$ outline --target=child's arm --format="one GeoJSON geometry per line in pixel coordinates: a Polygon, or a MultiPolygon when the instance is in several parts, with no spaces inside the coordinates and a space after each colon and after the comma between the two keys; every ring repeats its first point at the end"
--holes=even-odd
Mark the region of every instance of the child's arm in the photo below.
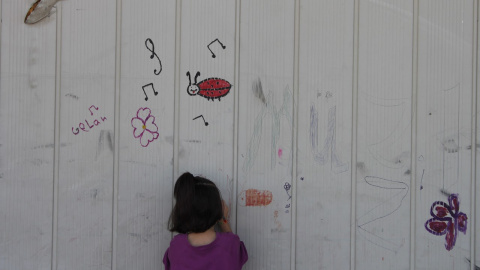
{"type": "Polygon", "coordinates": [[[218,223],[220,228],[222,232],[232,232],[231,228],[228,221],[229,214],[229,210],[228,207],[224,201],[222,199],[223,213],[223,217],[218,223]]]}

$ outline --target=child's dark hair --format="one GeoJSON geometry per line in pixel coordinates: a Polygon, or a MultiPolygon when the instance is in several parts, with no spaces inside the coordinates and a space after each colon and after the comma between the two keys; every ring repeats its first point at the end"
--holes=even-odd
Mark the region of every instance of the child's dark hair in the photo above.
{"type": "Polygon", "coordinates": [[[203,232],[214,226],[216,222],[220,220],[223,216],[223,209],[222,202],[219,190],[213,182],[205,178],[198,176],[194,176],[190,173],[186,172],[179,177],[174,188],[174,197],[176,201],[175,205],[171,213],[168,224],[168,229],[173,232],[184,233],[196,233],[203,232]]]}

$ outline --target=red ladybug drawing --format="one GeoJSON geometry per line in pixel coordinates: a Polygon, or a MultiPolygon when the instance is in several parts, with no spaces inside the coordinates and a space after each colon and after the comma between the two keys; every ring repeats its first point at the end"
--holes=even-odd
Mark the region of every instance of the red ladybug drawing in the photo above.
{"type": "Polygon", "coordinates": [[[199,95],[210,100],[214,101],[214,99],[218,99],[220,102],[220,98],[228,94],[230,90],[232,85],[227,81],[223,79],[217,78],[209,78],[197,83],[197,77],[200,76],[200,72],[197,72],[194,79],[194,85],[191,81],[190,72],[185,73],[189,78],[189,85],[187,89],[188,94],[192,96],[199,95]]]}

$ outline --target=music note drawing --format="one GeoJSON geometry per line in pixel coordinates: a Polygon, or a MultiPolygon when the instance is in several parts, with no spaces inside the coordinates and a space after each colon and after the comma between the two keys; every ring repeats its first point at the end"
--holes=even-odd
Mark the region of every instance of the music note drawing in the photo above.
{"type": "Polygon", "coordinates": [[[158,92],[156,92],[153,86],[153,83],[149,83],[149,84],[142,86],[142,89],[145,95],[145,101],[148,101],[148,97],[146,93],[145,88],[150,87],[151,87],[155,96],[158,95],[158,92]]]}
{"type": "Polygon", "coordinates": [[[198,116],[191,120],[194,120],[201,117],[203,119],[205,126],[208,126],[208,122],[206,122],[203,116],[204,115],[199,115],[201,116],[198,116]]]}
{"type": "Polygon", "coordinates": [[[210,51],[212,54],[212,58],[216,58],[216,56],[210,48],[210,44],[211,45],[215,42],[217,41],[221,46],[224,49],[227,47],[225,46],[220,42],[218,38],[217,38],[208,45],[207,46],[207,47],[210,51]]]}

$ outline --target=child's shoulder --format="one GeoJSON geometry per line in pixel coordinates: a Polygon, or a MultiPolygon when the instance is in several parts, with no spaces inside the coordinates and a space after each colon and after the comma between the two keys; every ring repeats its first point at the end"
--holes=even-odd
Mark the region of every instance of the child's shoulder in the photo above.
{"type": "Polygon", "coordinates": [[[224,239],[226,241],[240,241],[240,240],[239,236],[231,232],[217,232],[217,236],[221,239],[224,239]]]}
{"type": "Polygon", "coordinates": [[[174,236],[171,240],[171,244],[180,243],[184,243],[186,240],[188,243],[188,235],[186,234],[178,234],[174,236]]]}

